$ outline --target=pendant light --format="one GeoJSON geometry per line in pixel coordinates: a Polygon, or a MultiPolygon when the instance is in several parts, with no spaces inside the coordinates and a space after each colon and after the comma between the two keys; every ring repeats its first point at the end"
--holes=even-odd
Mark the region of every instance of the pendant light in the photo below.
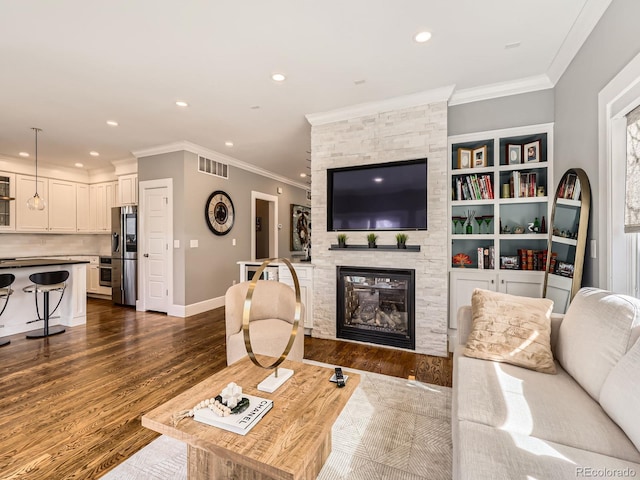
{"type": "Polygon", "coordinates": [[[39,128],[32,127],[35,133],[35,160],[36,166],[35,175],[36,179],[35,186],[35,192],[34,196],[29,198],[27,202],[27,207],[31,210],[37,210],[41,211],[45,209],[46,205],[46,201],[39,196],[37,191],[38,183],[38,132],[43,131],[39,128]]]}

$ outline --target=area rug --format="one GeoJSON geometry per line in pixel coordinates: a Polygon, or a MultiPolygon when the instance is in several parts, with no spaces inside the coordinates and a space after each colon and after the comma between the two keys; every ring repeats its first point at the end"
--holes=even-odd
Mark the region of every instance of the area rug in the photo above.
{"type": "MultiPolygon", "coordinates": [[[[350,370],[361,374],[361,382],[335,423],[332,432],[332,451],[318,477],[323,480],[350,479],[448,480],[452,477],[451,406],[451,389],[368,372],[344,369],[347,376],[350,370]]],[[[165,436],[161,436],[104,476],[102,480],[132,480],[153,479],[174,480],[187,478],[186,459],[186,447],[184,443],[165,436]]],[[[309,363],[326,366],[312,361],[304,361],[309,363]]]]}

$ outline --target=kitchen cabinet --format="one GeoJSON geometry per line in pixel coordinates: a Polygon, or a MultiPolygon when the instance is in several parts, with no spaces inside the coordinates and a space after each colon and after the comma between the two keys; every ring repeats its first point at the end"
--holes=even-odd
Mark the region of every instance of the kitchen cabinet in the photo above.
{"type": "Polygon", "coordinates": [[[89,206],[91,218],[90,223],[91,231],[107,233],[111,231],[111,208],[116,206],[116,190],[117,182],[105,182],[89,185],[89,206]]]}
{"type": "Polygon", "coordinates": [[[40,197],[47,203],[47,207],[43,210],[30,210],[27,206],[27,201],[33,196],[36,191],[36,178],[32,176],[22,175],[16,175],[16,198],[15,202],[16,208],[16,231],[25,231],[44,232],[48,231],[49,221],[48,208],[49,210],[48,181],[46,178],[38,177],[37,184],[37,191],[40,197]]]}
{"type": "Polygon", "coordinates": [[[477,288],[539,299],[542,295],[542,288],[544,280],[544,271],[538,271],[531,272],[525,271],[501,271],[497,273],[491,270],[480,271],[466,268],[460,268],[450,272],[450,314],[449,327],[457,330],[457,312],[460,307],[466,305],[471,305],[472,292],[477,288]]]}
{"type": "Polygon", "coordinates": [[[90,226],[91,218],[90,214],[89,185],[83,184],[76,184],[76,230],[79,232],[90,232],[91,230],[90,226]]]}
{"type": "Polygon", "coordinates": [[[44,210],[48,212],[48,230],[52,232],[69,233],[76,231],[76,206],[77,202],[76,195],[76,183],[60,180],[48,179],[48,208],[44,210]]]}
{"type": "Polygon", "coordinates": [[[119,205],[137,205],[138,201],[138,174],[129,174],[127,175],[123,175],[118,178],[119,200],[119,205]]]}
{"type": "Polygon", "coordinates": [[[0,172],[0,231],[12,231],[16,229],[15,214],[15,197],[16,193],[15,182],[15,174],[7,172],[0,172]]]}

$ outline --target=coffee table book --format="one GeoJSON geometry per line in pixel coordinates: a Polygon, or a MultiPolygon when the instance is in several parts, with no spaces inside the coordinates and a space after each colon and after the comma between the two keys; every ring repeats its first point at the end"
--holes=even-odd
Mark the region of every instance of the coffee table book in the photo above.
{"type": "Polygon", "coordinates": [[[273,401],[271,400],[255,396],[243,394],[243,396],[249,400],[249,406],[244,412],[223,417],[216,414],[208,408],[203,408],[199,409],[194,412],[194,420],[242,435],[246,435],[273,406],[273,401]]]}

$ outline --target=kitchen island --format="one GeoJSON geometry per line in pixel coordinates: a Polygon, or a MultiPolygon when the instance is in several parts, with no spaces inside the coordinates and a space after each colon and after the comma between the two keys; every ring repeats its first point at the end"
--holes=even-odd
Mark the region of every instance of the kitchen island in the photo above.
{"type": "MultiPolygon", "coordinates": [[[[12,273],[16,278],[11,287],[13,294],[9,297],[8,306],[0,318],[0,324],[5,326],[0,331],[0,336],[4,337],[10,335],[42,329],[44,324],[43,320],[38,320],[34,294],[23,292],[23,288],[33,283],[29,280],[29,276],[34,273],[64,270],[70,271],[62,301],[58,309],[49,319],[49,326],[62,325],[71,327],[86,324],[86,265],[89,261],[77,260],[67,260],[47,258],[17,258],[13,259],[0,259],[0,273],[12,273]]],[[[52,310],[60,298],[58,293],[52,293],[50,302],[52,310]]],[[[38,303],[41,318],[43,316],[43,297],[39,294],[38,303]]]]}

